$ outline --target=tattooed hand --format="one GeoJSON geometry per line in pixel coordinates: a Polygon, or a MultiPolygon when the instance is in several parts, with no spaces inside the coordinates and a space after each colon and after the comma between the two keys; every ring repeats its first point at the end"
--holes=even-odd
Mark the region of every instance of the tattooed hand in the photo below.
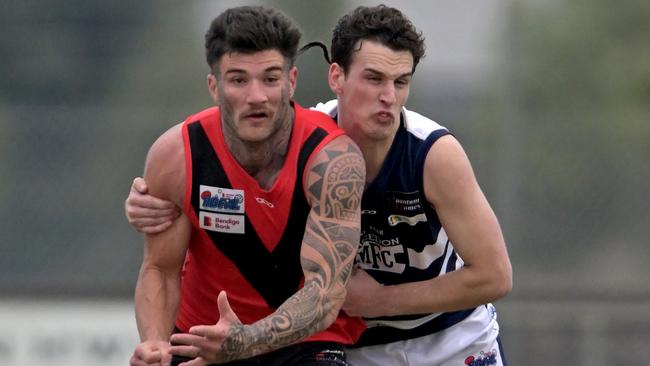
{"type": "Polygon", "coordinates": [[[194,360],[181,364],[184,366],[195,366],[222,363],[230,360],[232,356],[231,348],[233,343],[237,344],[242,343],[243,339],[239,339],[239,335],[243,334],[242,329],[244,327],[236,315],[231,308],[227,299],[226,291],[222,291],[218,296],[219,320],[215,325],[202,325],[191,327],[188,334],[173,334],[171,337],[172,346],[170,352],[175,355],[194,358],[194,360]]]}

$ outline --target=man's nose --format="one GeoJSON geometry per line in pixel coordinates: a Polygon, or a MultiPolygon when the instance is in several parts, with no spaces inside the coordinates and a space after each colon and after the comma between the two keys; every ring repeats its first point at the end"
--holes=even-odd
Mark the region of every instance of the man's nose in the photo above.
{"type": "Polygon", "coordinates": [[[268,100],[268,96],[264,87],[261,82],[255,80],[251,82],[247,92],[248,93],[247,98],[248,102],[253,104],[262,103],[266,102],[268,100]]]}
{"type": "Polygon", "coordinates": [[[394,104],[396,101],[396,91],[395,87],[392,82],[387,82],[383,87],[380,96],[380,101],[385,104],[390,105],[394,104]]]}

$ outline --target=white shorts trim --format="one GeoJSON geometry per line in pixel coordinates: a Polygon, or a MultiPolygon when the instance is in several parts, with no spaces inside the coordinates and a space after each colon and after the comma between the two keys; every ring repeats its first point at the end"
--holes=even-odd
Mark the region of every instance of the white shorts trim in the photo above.
{"type": "Polygon", "coordinates": [[[499,329],[496,313],[491,303],[485,306],[480,306],[464,320],[444,330],[425,336],[386,344],[347,349],[347,358],[350,366],[380,366],[384,365],[423,366],[472,366],[476,365],[487,366],[505,366],[498,341],[499,329]]]}

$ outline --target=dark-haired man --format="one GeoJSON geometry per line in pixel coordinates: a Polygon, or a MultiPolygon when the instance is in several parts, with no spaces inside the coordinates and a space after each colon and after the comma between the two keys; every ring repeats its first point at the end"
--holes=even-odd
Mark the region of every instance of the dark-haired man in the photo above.
{"type": "Polygon", "coordinates": [[[348,286],[348,296],[343,308],[348,314],[366,317],[368,327],[354,349],[347,350],[352,365],[505,365],[505,360],[498,337],[499,329],[494,308],[489,302],[507,294],[512,287],[511,268],[504,240],[497,220],[475,179],[470,163],[458,141],[437,123],[405,108],[414,71],[424,52],[423,37],[398,9],[378,6],[357,8],[340,19],[334,29],[331,48],[332,62],[329,72],[329,84],[338,99],[316,107],[333,117],[362,150],[366,164],[367,182],[362,201],[362,225],[361,242],[356,263],[363,269],[354,274],[348,286]]]}
{"type": "MultiPolygon", "coordinates": [[[[383,6],[358,8],[341,18],[334,29],[332,43],[332,64],[329,71],[329,84],[338,100],[318,105],[317,109],[337,119],[338,123],[362,150],[366,164],[367,180],[362,202],[362,223],[361,244],[357,257],[358,270],[352,276],[343,308],[348,314],[364,316],[369,327],[354,348],[348,349],[348,360],[354,365],[505,365],[505,359],[500,344],[496,312],[490,302],[508,293],[512,285],[511,268],[504,240],[497,220],[475,179],[471,166],[460,144],[445,128],[425,117],[405,108],[414,71],[424,52],[423,39],[406,17],[396,9],[383,6]]],[[[126,204],[131,216],[145,211],[133,206],[165,206],[162,202],[137,194],[144,188],[142,180],[137,180],[126,204]]],[[[131,217],[132,224],[139,219],[131,217]]]]}
{"type": "Polygon", "coordinates": [[[361,319],[339,315],[359,240],[360,201],[365,178],[365,168],[359,148],[324,114],[304,109],[290,100],[295,88],[297,72],[294,65],[300,33],[291,20],[278,11],[260,7],[239,7],[226,10],[213,21],[206,35],[206,57],[212,72],[208,75],[209,92],[219,107],[207,109],[189,117],[160,136],[148,153],[144,174],[152,194],[170,201],[183,212],[165,232],[146,235],[143,261],[135,293],[136,318],[142,342],[136,348],[130,362],[132,366],[147,365],[204,365],[239,360],[232,365],[346,365],[342,345],[355,342],[364,327],[361,319]]]}

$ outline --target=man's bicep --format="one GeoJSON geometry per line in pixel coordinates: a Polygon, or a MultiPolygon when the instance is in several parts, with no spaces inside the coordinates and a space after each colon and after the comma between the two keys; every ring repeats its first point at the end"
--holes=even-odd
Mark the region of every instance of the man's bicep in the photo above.
{"type": "MultiPolygon", "coordinates": [[[[185,165],[183,144],[180,125],[171,128],[158,138],[149,151],[145,165],[144,177],[147,182],[150,193],[164,199],[171,201],[179,207],[183,205],[185,173],[185,165]]],[[[191,223],[188,217],[183,214],[165,231],[157,234],[145,234],[145,263],[166,268],[174,269],[182,264],[187,246],[190,239],[191,223]]]]}
{"type": "Polygon", "coordinates": [[[347,281],[359,240],[360,224],[360,207],[365,179],[365,164],[358,148],[348,137],[342,136],[328,144],[314,156],[309,165],[305,181],[305,193],[311,208],[305,231],[301,255],[305,275],[316,274],[325,288],[340,280],[347,281]]]}
{"type": "Polygon", "coordinates": [[[174,221],[169,229],[161,233],[152,235],[148,234],[145,235],[144,257],[143,263],[147,266],[155,267],[163,271],[175,271],[180,270],[184,261],[191,235],[192,225],[189,219],[185,214],[181,214],[179,218],[174,221]]]}
{"type": "Polygon", "coordinates": [[[494,213],[479,186],[474,175],[470,162],[459,143],[454,138],[450,137],[436,143],[427,157],[424,177],[425,193],[428,201],[433,204],[449,237],[460,254],[466,262],[476,262],[488,257],[494,257],[493,252],[500,249],[504,245],[498,222],[494,213]]]}
{"type": "Polygon", "coordinates": [[[471,211],[464,206],[471,206],[480,191],[474,175],[470,162],[460,144],[453,136],[449,135],[440,138],[431,148],[427,154],[424,169],[424,187],[426,198],[438,211],[441,209],[448,212],[466,213],[471,211]]]}

